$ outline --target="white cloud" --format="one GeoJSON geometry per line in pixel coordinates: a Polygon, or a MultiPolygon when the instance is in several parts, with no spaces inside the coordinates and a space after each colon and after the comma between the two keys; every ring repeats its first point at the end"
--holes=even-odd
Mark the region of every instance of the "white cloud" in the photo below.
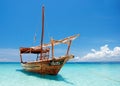
{"type": "Polygon", "coordinates": [[[73,60],[74,61],[80,62],[78,61],[82,62],[80,61],[120,61],[120,47],[114,47],[113,50],[110,50],[108,46],[109,45],[103,45],[105,46],[101,46],[100,49],[100,50],[91,49],[91,52],[82,57],[79,57],[78,59],[78,57],[73,60]]]}

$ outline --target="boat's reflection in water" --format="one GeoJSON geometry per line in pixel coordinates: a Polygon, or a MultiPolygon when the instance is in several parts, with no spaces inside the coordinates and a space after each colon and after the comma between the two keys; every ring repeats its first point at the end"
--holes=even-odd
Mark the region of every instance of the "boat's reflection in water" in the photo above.
{"type": "Polygon", "coordinates": [[[75,84],[69,81],[60,74],[54,75],[55,76],[51,75],[42,75],[37,73],[31,72],[26,71],[22,69],[17,69],[16,71],[20,72],[26,74],[24,75],[33,76],[39,78],[45,79],[58,81],[62,81],[68,84],[74,85],[75,84]]]}

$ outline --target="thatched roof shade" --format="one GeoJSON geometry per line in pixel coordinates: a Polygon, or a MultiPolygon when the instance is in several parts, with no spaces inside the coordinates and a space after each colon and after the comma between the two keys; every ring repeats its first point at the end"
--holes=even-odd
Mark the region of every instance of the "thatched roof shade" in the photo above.
{"type": "Polygon", "coordinates": [[[39,48],[40,49],[28,48],[21,47],[20,50],[20,51],[21,54],[25,53],[29,53],[38,54],[42,52],[42,53],[46,53],[49,52],[50,49],[48,48],[42,50],[39,48]]]}

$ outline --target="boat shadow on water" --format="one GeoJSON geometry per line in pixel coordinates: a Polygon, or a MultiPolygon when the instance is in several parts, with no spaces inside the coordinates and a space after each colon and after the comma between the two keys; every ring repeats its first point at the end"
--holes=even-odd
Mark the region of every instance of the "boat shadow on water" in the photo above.
{"type": "Polygon", "coordinates": [[[16,69],[16,71],[21,72],[29,76],[33,76],[39,78],[45,79],[58,81],[62,81],[68,84],[74,85],[75,84],[69,81],[61,75],[60,74],[54,75],[43,75],[36,73],[26,71],[22,69],[16,69]]]}

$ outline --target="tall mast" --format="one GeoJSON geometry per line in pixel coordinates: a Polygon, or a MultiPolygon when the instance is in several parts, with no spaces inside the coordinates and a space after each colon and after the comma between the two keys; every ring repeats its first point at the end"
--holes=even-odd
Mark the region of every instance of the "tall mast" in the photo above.
{"type": "Polygon", "coordinates": [[[44,35],[44,6],[42,6],[42,27],[41,40],[41,51],[40,60],[42,60],[42,53],[43,49],[42,48],[44,35]]]}

